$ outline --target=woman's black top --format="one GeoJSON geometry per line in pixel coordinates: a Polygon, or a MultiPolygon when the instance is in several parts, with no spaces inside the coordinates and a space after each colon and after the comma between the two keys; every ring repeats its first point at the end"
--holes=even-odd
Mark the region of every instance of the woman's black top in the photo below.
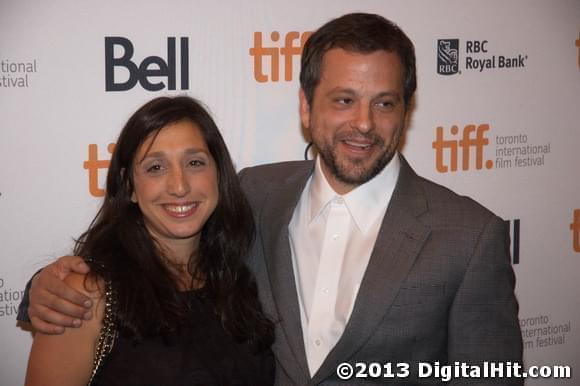
{"type": "Polygon", "coordinates": [[[227,334],[208,299],[203,296],[203,291],[190,291],[182,293],[189,298],[191,313],[191,323],[170,334],[143,339],[137,343],[132,339],[119,333],[112,350],[99,370],[92,384],[102,386],[130,386],[134,385],[145,386],[189,386],[200,385],[209,386],[220,385],[229,386],[246,385],[250,386],[272,385],[274,378],[274,359],[270,349],[255,353],[247,343],[239,343],[227,334]]]}

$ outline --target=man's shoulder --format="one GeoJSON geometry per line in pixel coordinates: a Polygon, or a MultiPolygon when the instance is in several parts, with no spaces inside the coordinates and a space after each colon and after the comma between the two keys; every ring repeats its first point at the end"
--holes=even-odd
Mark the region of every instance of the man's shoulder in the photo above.
{"type": "Polygon", "coordinates": [[[289,186],[297,186],[303,184],[304,182],[312,172],[313,168],[313,161],[290,161],[270,164],[266,164],[245,168],[239,172],[240,183],[247,197],[254,208],[259,205],[271,193],[289,186]]]}
{"type": "Polygon", "coordinates": [[[311,161],[289,161],[250,167],[244,169],[239,172],[240,184],[254,211],[264,203],[267,197],[278,197],[281,189],[286,190],[295,188],[303,185],[312,172],[314,163],[311,161]]]}
{"type": "Polygon", "coordinates": [[[245,175],[258,177],[274,175],[279,176],[289,176],[300,171],[307,171],[313,169],[313,161],[286,161],[282,162],[264,164],[248,167],[240,171],[240,174],[245,174],[245,175]]]}
{"type": "Polygon", "coordinates": [[[440,219],[446,223],[454,223],[465,226],[478,224],[477,227],[481,226],[489,221],[493,218],[497,221],[501,219],[490,210],[480,203],[469,196],[458,193],[449,188],[421,176],[417,176],[417,182],[424,192],[430,213],[435,217],[440,219]]]}
{"type": "Polygon", "coordinates": [[[283,181],[296,175],[309,174],[313,168],[313,161],[287,161],[283,162],[265,164],[244,168],[239,173],[240,179],[244,182],[250,180],[252,181],[275,182],[283,181]]]}

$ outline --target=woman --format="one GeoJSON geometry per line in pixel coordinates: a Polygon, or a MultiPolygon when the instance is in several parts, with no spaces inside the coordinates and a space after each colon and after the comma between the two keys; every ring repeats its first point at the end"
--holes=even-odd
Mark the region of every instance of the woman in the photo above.
{"type": "Polygon", "coordinates": [[[254,230],[251,210],[242,192],[226,146],[213,120],[200,104],[190,97],[156,98],[143,106],[130,118],[120,134],[109,168],[105,200],[92,224],[77,242],[73,253],[84,257],[92,269],[89,275],[69,275],[66,281],[96,299],[93,311],[96,316],[78,329],[68,329],[63,335],[53,336],[36,334],[31,351],[26,380],[26,385],[152,385],[254,385],[271,384],[273,379],[273,360],[269,347],[273,340],[273,324],[263,315],[258,301],[256,285],[243,260],[250,247],[254,230]]]}

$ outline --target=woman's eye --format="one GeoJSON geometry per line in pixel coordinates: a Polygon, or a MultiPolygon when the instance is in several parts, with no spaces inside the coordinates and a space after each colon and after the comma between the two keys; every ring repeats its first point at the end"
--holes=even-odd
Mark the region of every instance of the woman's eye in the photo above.
{"type": "Polygon", "coordinates": [[[154,173],[162,170],[162,169],[161,165],[157,164],[149,166],[146,168],[146,172],[150,173],[154,173]]]}
{"type": "Polygon", "coordinates": [[[205,164],[205,162],[201,160],[191,160],[189,163],[189,165],[195,167],[204,166],[205,164]]]}

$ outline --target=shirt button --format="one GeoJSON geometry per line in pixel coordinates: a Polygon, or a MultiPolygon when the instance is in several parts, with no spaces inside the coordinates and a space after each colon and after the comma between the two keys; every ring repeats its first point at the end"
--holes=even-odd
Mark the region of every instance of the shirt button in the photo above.
{"type": "Polygon", "coordinates": [[[328,294],[329,293],[329,289],[328,288],[324,288],[323,291],[324,294],[328,294]]]}
{"type": "Polygon", "coordinates": [[[339,239],[340,235],[338,234],[333,234],[332,237],[333,240],[335,240],[339,239]]]}
{"type": "Polygon", "coordinates": [[[320,339],[316,339],[314,342],[316,346],[320,346],[322,342],[321,341],[320,339]]]}
{"type": "Polygon", "coordinates": [[[342,204],[344,203],[344,199],[342,197],[339,197],[335,198],[334,202],[337,204],[342,204]]]}

